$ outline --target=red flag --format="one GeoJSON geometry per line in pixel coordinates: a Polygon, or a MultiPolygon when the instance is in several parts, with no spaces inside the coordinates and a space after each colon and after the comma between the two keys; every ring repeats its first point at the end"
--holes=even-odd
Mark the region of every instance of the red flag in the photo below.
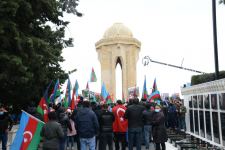
{"type": "Polygon", "coordinates": [[[115,117],[115,121],[113,123],[113,131],[116,132],[127,132],[128,124],[127,118],[126,120],[124,117],[124,115],[127,108],[124,106],[119,104],[119,105],[114,106],[112,110],[113,113],[115,117]]]}
{"type": "Polygon", "coordinates": [[[71,105],[70,103],[71,110],[74,110],[75,108],[75,101],[74,94],[75,96],[74,92],[72,96],[71,105]]]}

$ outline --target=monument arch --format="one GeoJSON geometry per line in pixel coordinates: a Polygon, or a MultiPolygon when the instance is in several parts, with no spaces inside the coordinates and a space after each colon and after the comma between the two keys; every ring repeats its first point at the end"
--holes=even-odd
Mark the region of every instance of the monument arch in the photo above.
{"type": "Polygon", "coordinates": [[[98,53],[98,58],[100,62],[101,66],[101,81],[104,82],[109,93],[115,96],[116,94],[116,79],[115,72],[117,64],[121,65],[122,73],[122,91],[126,99],[128,96],[128,88],[136,86],[136,66],[139,56],[140,49],[141,45],[140,41],[134,38],[132,32],[125,26],[121,23],[116,23],[106,30],[104,34],[102,39],[101,39],[95,44],[97,53],[98,53]]]}

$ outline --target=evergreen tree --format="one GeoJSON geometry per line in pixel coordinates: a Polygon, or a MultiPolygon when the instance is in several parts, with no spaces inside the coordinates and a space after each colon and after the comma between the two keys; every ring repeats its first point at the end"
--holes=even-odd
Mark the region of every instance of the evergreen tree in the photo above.
{"type": "Polygon", "coordinates": [[[60,63],[64,61],[63,57],[61,55],[62,49],[72,44],[72,39],[65,39],[64,35],[65,27],[70,23],[62,19],[64,13],[72,13],[78,16],[83,16],[75,9],[78,4],[78,0],[1,0],[0,3],[0,84],[1,82],[0,91],[0,102],[6,103],[13,103],[19,105],[25,104],[29,101],[34,101],[38,102],[43,94],[43,91],[51,80],[60,79],[60,81],[64,82],[68,75],[61,69],[60,63]]]}

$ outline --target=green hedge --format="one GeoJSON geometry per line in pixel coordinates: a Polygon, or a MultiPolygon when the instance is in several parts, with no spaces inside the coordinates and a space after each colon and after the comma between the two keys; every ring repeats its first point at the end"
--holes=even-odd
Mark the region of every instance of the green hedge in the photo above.
{"type": "MultiPolygon", "coordinates": [[[[206,73],[208,74],[197,75],[193,75],[191,79],[191,85],[201,84],[202,83],[209,82],[215,80],[215,73],[206,73]]],[[[225,71],[220,71],[219,74],[219,79],[225,78],[225,71]]]]}

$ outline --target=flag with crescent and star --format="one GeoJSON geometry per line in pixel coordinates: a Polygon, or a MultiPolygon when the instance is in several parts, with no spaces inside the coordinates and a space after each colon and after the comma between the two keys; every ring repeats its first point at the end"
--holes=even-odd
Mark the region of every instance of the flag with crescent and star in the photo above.
{"type": "Polygon", "coordinates": [[[43,122],[29,114],[22,110],[22,113],[19,128],[17,131],[16,135],[12,144],[10,147],[10,150],[34,150],[38,149],[38,145],[40,142],[41,138],[40,133],[42,128],[44,124],[44,122],[43,122]]]}
{"type": "Polygon", "coordinates": [[[44,94],[39,103],[38,107],[37,108],[37,112],[41,114],[43,116],[44,122],[47,122],[48,120],[48,101],[47,103],[48,95],[49,87],[51,86],[52,82],[53,81],[51,81],[48,86],[47,89],[46,89],[44,94]]]}

